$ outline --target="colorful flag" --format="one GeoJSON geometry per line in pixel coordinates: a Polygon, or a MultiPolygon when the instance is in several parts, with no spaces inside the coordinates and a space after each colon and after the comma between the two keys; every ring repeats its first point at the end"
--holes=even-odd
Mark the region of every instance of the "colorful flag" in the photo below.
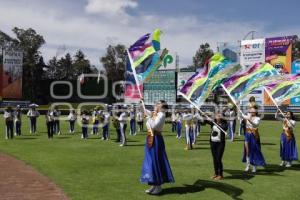
{"type": "Polygon", "coordinates": [[[291,98],[298,96],[300,96],[300,74],[295,74],[297,75],[285,75],[283,76],[283,80],[280,80],[274,83],[267,85],[266,88],[272,96],[275,101],[279,104],[291,98]]]}
{"type": "Polygon", "coordinates": [[[183,87],[180,92],[184,98],[186,98],[191,101],[198,105],[202,105],[212,92],[215,89],[221,84],[223,80],[237,71],[242,67],[238,65],[235,65],[220,54],[215,54],[210,60],[209,67],[207,71],[200,72],[192,76],[183,87]]]}
{"type": "Polygon", "coordinates": [[[162,51],[156,51],[160,49],[160,35],[161,33],[159,29],[156,29],[153,34],[152,40],[150,42],[151,34],[147,34],[143,36],[128,49],[129,55],[131,61],[131,65],[133,70],[139,83],[143,82],[147,82],[153,75],[156,70],[160,67],[164,57],[167,55],[168,51],[167,49],[163,49],[162,51]],[[155,43],[155,48],[154,46],[155,43]]]}
{"type": "Polygon", "coordinates": [[[282,77],[276,69],[271,65],[267,63],[265,64],[256,64],[252,67],[247,70],[247,71],[236,74],[232,76],[225,81],[223,85],[234,99],[237,101],[241,100],[243,98],[254,90],[258,88],[282,79],[282,77]]]}

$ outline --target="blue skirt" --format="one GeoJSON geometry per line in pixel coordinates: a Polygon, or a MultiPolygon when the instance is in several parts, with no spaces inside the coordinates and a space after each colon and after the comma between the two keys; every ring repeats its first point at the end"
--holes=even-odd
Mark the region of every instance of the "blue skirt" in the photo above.
{"type": "Polygon", "coordinates": [[[164,138],[160,135],[155,135],[153,144],[151,148],[148,147],[146,141],[145,150],[145,154],[142,169],[142,174],[140,180],[142,183],[146,183],[150,185],[161,185],[164,183],[170,183],[175,182],[174,179],[170,166],[165,149],[164,138]]]}
{"type": "MultiPolygon", "coordinates": [[[[245,142],[248,142],[249,148],[249,152],[250,164],[256,166],[264,166],[266,165],[264,157],[261,151],[261,147],[259,138],[257,139],[255,138],[253,134],[246,132],[245,135],[245,142]]],[[[245,162],[246,162],[246,151],[244,146],[244,153],[242,161],[245,162]]]]}
{"type": "Polygon", "coordinates": [[[289,161],[298,160],[298,154],[296,142],[295,137],[292,137],[289,141],[288,139],[285,134],[286,133],[282,133],[281,136],[280,150],[280,154],[281,160],[285,161],[289,161]]]}

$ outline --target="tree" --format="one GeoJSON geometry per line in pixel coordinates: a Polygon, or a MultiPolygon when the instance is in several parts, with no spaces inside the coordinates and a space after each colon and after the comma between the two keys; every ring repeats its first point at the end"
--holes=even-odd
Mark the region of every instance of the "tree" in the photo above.
{"type": "Polygon", "coordinates": [[[109,45],[106,50],[106,53],[100,60],[104,68],[105,68],[108,80],[110,80],[113,82],[117,81],[124,80],[125,69],[126,63],[126,56],[127,58],[126,48],[124,45],[120,44],[119,44],[115,46],[109,45]]]}
{"type": "Polygon", "coordinates": [[[203,44],[201,44],[199,48],[196,52],[195,56],[193,58],[193,64],[196,68],[205,66],[206,62],[207,64],[208,59],[210,59],[213,55],[213,50],[211,49],[209,44],[207,43],[203,44]]]}
{"type": "Polygon", "coordinates": [[[89,61],[81,50],[78,50],[74,57],[73,68],[74,71],[73,76],[77,77],[82,73],[86,74],[91,73],[91,68],[90,61],[89,61]]]}
{"type": "Polygon", "coordinates": [[[23,51],[24,55],[23,56],[23,96],[28,99],[34,99],[36,96],[36,91],[38,91],[39,84],[38,84],[34,82],[36,78],[34,77],[41,77],[40,71],[39,66],[40,58],[41,58],[39,50],[45,42],[44,37],[36,33],[36,31],[30,28],[25,30],[16,27],[12,30],[16,34],[18,45],[23,51]]]}

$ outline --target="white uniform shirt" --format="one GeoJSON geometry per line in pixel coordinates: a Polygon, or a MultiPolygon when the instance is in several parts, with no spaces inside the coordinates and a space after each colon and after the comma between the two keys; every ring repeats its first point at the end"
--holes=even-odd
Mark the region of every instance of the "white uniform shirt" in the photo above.
{"type": "Polygon", "coordinates": [[[147,123],[146,124],[148,129],[150,129],[150,128],[155,131],[162,132],[165,121],[165,113],[161,112],[158,112],[156,117],[153,119],[152,117],[148,117],[147,123]]]}
{"type": "Polygon", "coordinates": [[[70,112],[68,116],[68,118],[70,121],[74,121],[78,118],[77,117],[76,113],[74,113],[70,112]]]}
{"type": "Polygon", "coordinates": [[[143,122],[143,113],[142,112],[138,112],[137,115],[137,121],[139,122],[143,122]]]}
{"type": "MultiPolygon", "coordinates": [[[[252,122],[251,124],[247,119],[246,122],[246,128],[253,129],[254,128],[258,128],[260,122],[260,118],[258,117],[253,117],[250,119],[252,122]]],[[[248,114],[248,118],[250,115],[251,114],[248,114]]]]}

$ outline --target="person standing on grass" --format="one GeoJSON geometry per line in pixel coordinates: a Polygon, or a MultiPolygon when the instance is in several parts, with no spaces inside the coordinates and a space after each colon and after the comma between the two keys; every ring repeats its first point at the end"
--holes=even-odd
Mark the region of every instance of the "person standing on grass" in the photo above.
{"type": "Polygon", "coordinates": [[[142,133],[144,130],[144,125],[143,127],[144,123],[144,118],[143,113],[140,109],[137,113],[137,123],[139,128],[139,132],[142,133]]]}
{"type": "Polygon", "coordinates": [[[184,114],[183,112],[182,118],[185,126],[185,133],[186,143],[186,147],[183,149],[188,150],[192,150],[193,148],[192,144],[193,130],[193,117],[192,113],[190,113],[187,109],[184,114]]]}
{"type": "Polygon", "coordinates": [[[53,109],[49,109],[46,114],[45,117],[47,129],[48,139],[53,139],[54,129],[54,113],[53,109]]]}
{"type": "Polygon", "coordinates": [[[253,106],[249,108],[249,111],[247,115],[242,114],[242,118],[246,120],[246,129],[245,138],[244,149],[243,162],[246,162],[246,166],[245,171],[249,171],[251,165],[253,166],[252,171],[254,174],[256,171],[256,167],[259,166],[264,166],[266,165],[264,157],[261,151],[261,149],[260,138],[258,129],[260,121],[260,118],[256,115],[258,115],[258,107],[255,105],[251,105],[253,106]]]}
{"type": "Polygon", "coordinates": [[[16,136],[20,136],[21,134],[22,115],[22,111],[20,105],[17,105],[16,109],[14,113],[15,130],[15,134],[16,136]]]}
{"type": "Polygon", "coordinates": [[[61,113],[56,107],[53,112],[54,114],[54,133],[59,135],[61,134],[60,127],[60,117],[61,113]]]}
{"type": "Polygon", "coordinates": [[[91,134],[96,135],[100,134],[99,133],[99,124],[101,120],[102,115],[102,111],[101,111],[97,108],[95,108],[92,113],[92,118],[93,126],[91,134]]]}
{"type": "Polygon", "coordinates": [[[129,115],[130,117],[130,135],[136,135],[136,119],[135,110],[133,107],[130,111],[129,115]]]}
{"type": "Polygon", "coordinates": [[[116,142],[119,142],[117,143],[121,142],[121,135],[120,124],[119,120],[118,120],[121,113],[119,112],[120,113],[113,114],[112,122],[117,134],[117,137],[116,142]]]}
{"type": "Polygon", "coordinates": [[[182,130],[182,116],[180,112],[178,111],[176,115],[176,122],[177,126],[176,128],[177,134],[176,138],[180,139],[181,138],[182,130]]]}
{"type": "Polygon", "coordinates": [[[4,112],[4,116],[6,128],[6,139],[13,139],[14,135],[13,129],[14,127],[14,115],[12,107],[10,107],[10,106],[6,108],[4,112]]]}
{"type": "Polygon", "coordinates": [[[35,107],[31,107],[28,112],[27,115],[27,116],[30,120],[30,133],[32,134],[36,134],[36,130],[37,118],[38,118],[40,114],[39,113],[36,109],[35,107]]]}
{"type": "Polygon", "coordinates": [[[278,110],[275,115],[275,118],[283,122],[283,133],[281,134],[280,141],[280,156],[282,161],[280,165],[280,166],[291,167],[292,165],[292,161],[297,161],[298,159],[298,154],[296,142],[294,133],[294,129],[296,124],[295,118],[293,114],[294,113],[290,111],[286,112],[284,117],[280,116],[278,116],[278,110]]]}
{"type": "Polygon", "coordinates": [[[235,129],[234,126],[235,116],[235,112],[233,108],[233,106],[230,102],[228,105],[228,107],[225,112],[225,115],[227,119],[228,127],[228,133],[230,141],[233,142],[234,140],[234,133],[235,129]]]}
{"type": "Polygon", "coordinates": [[[88,139],[88,130],[89,120],[89,116],[86,110],[85,110],[83,111],[82,112],[81,118],[82,134],[82,138],[84,139],[88,139]]]}
{"type": "Polygon", "coordinates": [[[213,158],[214,170],[214,175],[210,178],[215,180],[219,180],[223,179],[223,165],[222,158],[224,153],[225,147],[225,133],[218,127],[220,127],[225,131],[227,130],[228,124],[225,120],[221,118],[221,113],[217,112],[215,115],[215,117],[214,121],[218,126],[215,125],[210,118],[207,118],[207,122],[211,125],[212,131],[211,129],[210,140],[210,145],[213,158]]]}
{"type": "Polygon", "coordinates": [[[171,118],[172,126],[172,133],[176,132],[177,125],[176,120],[176,114],[174,109],[172,112],[171,118]]]}
{"type": "Polygon", "coordinates": [[[161,185],[165,183],[171,183],[175,182],[165,149],[165,145],[164,140],[162,134],[163,128],[165,121],[166,116],[165,112],[168,108],[168,107],[165,101],[161,100],[162,101],[157,102],[155,106],[154,113],[147,110],[144,111],[147,118],[147,123],[146,123],[148,130],[148,135],[146,141],[144,159],[142,167],[142,174],[140,179],[142,183],[145,183],[151,186],[150,188],[145,191],[147,194],[156,195],[160,194],[162,191],[161,185]]]}
{"type": "Polygon", "coordinates": [[[103,119],[101,123],[102,123],[102,128],[103,132],[102,130],[103,133],[102,140],[109,140],[109,128],[110,114],[107,112],[102,112],[102,114],[101,119],[103,119]]]}
{"type": "Polygon", "coordinates": [[[77,115],[74,109],[72,109],[69,114],[68,116],[69,124],[70,125],[69,128],[70,130],[69,131],[70,133],[74,133],[75,131],[75,123],[77,119],[77,115]]]}
{"type": "MultiPolygon", "coordinates": [[[[127,112],[124,110],[123,113],[122,111],[118,119],[118,120],[120,124],[121,141],[121,142],[120,146],[122,147],[126,145],[126,131],[128,116],[127,117],[127,112]]],[[[127,108],[124,107],[125,110],[127,108]]]]}

